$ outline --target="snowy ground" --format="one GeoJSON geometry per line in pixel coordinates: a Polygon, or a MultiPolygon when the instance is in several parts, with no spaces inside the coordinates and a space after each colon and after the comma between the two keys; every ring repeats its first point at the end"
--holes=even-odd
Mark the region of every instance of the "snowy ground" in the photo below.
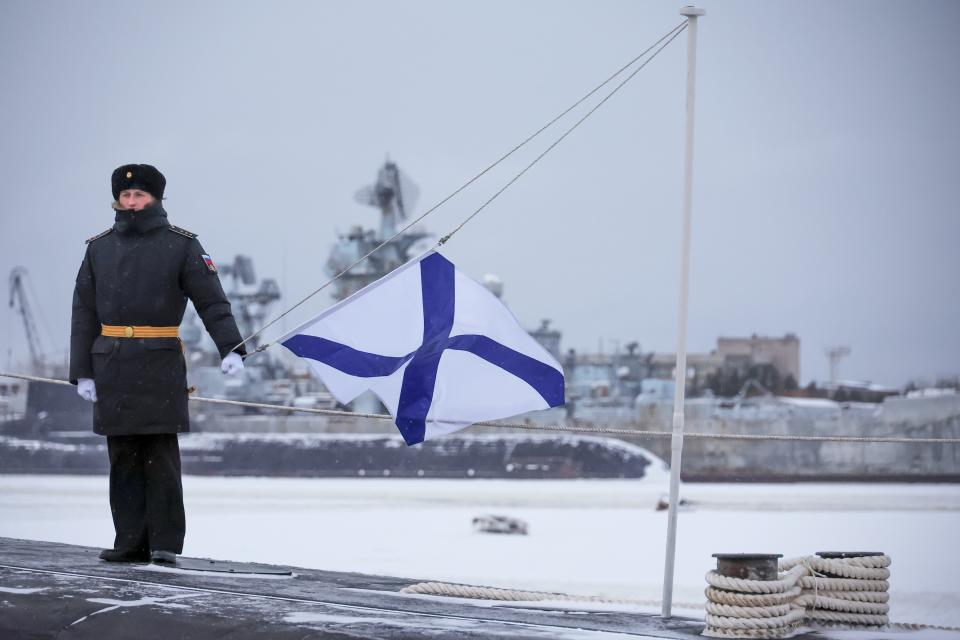
{"type": "MultiPolygon", "coordinates": [[[[369,479],[185,478],[188,529],[186,555],[264,562],[434,580],[626,598],[659,599],[663,574],[666,513],[654,511],[654,504],[667,488],[665,475],[638,481],[508,481],[369,479]],[[502,536],[473,532],[471,518],[488,513],[516,516],[529,522],[529,536],[502,536]]],[[[826,550],[882,551],[892,556],[892,621],[960,626],[960,485],[740,485],[685,485],[682,496],[696,505],[680,514],[675,602],[703,603],[704,573],[714,566],[714,552],[782,553],[786,558],[826,550]]],[[[113,541],[105,476],[22,476],[0,475],[0,536],[44,540],[107,547],[113,541]]]]}

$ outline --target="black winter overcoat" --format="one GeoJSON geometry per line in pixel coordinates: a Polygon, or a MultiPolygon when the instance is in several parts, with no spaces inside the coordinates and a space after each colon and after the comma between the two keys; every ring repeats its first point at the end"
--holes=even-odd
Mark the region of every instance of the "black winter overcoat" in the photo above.
{"type": "Polygon", "coordinates": [[[101,324],[123,326],[180,326],[189,297],[223,357],[242,341],[215,267],[194,234],[170,225],[161,204],[155,203],[138,212],[118,210],[114,227],[87,241],[87,249],[77,277],[73,302],[70,369],[70,379],[93,378],[98,398],[94,406],[94,432],[109,436],[185,432],[189,430],[188,396],[184,355],[179,338],[115,338],[101,335],[101,324]]]}

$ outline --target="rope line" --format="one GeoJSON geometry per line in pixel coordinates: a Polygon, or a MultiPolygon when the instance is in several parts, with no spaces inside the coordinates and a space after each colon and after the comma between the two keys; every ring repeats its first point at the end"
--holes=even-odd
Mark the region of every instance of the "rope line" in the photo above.
{"type": "Polygon", "coordinates": [[[464,220],[452,231],[439,240],[438,246],[442,246],[494,200],[558,145],[613,96],[628,82],[634,77],[683,31],[682,27],[671,35],[645,62],[632,72],[609,93],[581,118],[569,128],[556,140],[490,198],[464,220]]]}
{"type": "MultiPolygon", "coordinates": [[[[643,606],[659,606],[661,601],[652,599],[607,598],[600,596],[575,595],[552,592],[519,590],[494,587],[438,582],[424,582],[410,585],[401,589],[400,593],[404,594],[427,595],[500,601],[524,601],[529,602],[562,601],[625,604],[643,606]]],[[[704,605],[697,603],[677,603],[677,607],[689,609],[702,609],[704,605]]]]}
{"type": "MultiPolygon", "coordinates": [[[[683,21],[668,32],[643,52],[624,65],[613,74],[551,120],[443,199],[377,246],[335,275],[328,281],[281,314],[239,343],[234,349],[243,345],[283,318],[375,253],[395,240],[523,147],[577,107],[662,43],[664,43],[644,64],[633,72],[624,82],[619,85],[585,116],[519,174],[478,209],[453,231],[442,238],[436,246],[441,246],[468,221],[482,210],[553,148],[575,128],[620,89],[624,83],[630,79],[647,64],[671,41],[687,27],[687,22],[683,21]]],[[[274,343],[268,343],[258,347],[254,353],[258,353],[270,347],[274,343]]]]}
{"type": "MultiPolygon", "coordinates": [[[[813,435],[815,436],[711,433],[698,432],[684,432],[684,438],[755,441],[843,442],[866,443],[916,444],[960,444],[960,438],[951,438],[860,436],[813,435]]],[[[525,430],[598,435],[636,439],[667,439],[672,437],[672,432],[603,427],[589,424],[571,426],[565,425],[542,425],[496,421],[482,421],[471,424],[478,426],[525,430]]],[[[338,417],[361,418],[394,421],[393,415],[289,406],[283,405],[191,396],[190,400],[196,402],[276,410],[284,412],[296,412],[338,417]]],[[[71,385],[70,381],[0,371],[0,377],[63,385],[71,385]]],[[[463,422],[450,422],[458,425],[463,422]]]]}

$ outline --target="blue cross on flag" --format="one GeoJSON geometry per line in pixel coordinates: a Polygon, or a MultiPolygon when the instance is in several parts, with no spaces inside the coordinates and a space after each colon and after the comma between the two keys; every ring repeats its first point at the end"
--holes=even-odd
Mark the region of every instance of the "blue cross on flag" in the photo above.
{"type": "Polygon", "coordinates": [[[408,446],[477,423],[564,404],[564,380],[561,365],[520,326],[510,311],[485,287],[462,274],[442,255],[433,251],[399,268],[332,307],[280,339],[281,343],[298,357],[304,357],[337,400],[345,405],[367,390],[373,391],[389,410],[408,446]]]}

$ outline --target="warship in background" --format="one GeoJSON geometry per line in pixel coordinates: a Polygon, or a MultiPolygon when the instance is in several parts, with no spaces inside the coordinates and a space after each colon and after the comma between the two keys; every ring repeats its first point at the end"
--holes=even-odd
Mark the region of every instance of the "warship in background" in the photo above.
{"type": "MultiPolygon", "coordinates": [[[[199,396],[297,408],[332,408],[337,406],[333,398],[311,374],[304,363],[279,349],[267,349],[246,360],[244,370],[236,377],[222,376],[217,348],[204,330],[191,304],[186,313],[180,330],[187,358],[189,383],[199,396]]],[[[355,197],[358,202],[377,207],[381,213],[379,229],[366,229],[358,225],[336,239],[325,268],[331,276],[341,272],[394,234],[417,199],[419,189],[389,160],[379,171],[375,183],[358,191],[355,197]]],[[[255,334],[271,318],[282,295],[278,283],[273,278],[257,279],[252,257],[237,254],[232,263],[219,265],[222,282],[242,336],[255,336],[247,342],[248,353],[262,345],[261,337],[255,334]]],[[[426,232],[411,231],[400,235],[396,240],[348,271],[335,281],[334,300],[341,300],[390,272],[411,258],[429,236],[426,232]]],[[[240,432],[269,430],[279,410],[235,406],[195,405],[191,408],[192,423],[197,431],[227,431],[240,432]]],[[[374,410],[381,408],[375,398],[361,398],[348,408],[374,410]]],[[[281,432],[292,429],[307,416],[290,416],[290,425],[285,420],[281,432]]]]}
{"type": "Polygon", "coordinates": [[[379,170],[374,184],[360,189],[354,196],[358,203],[374,207],[380,212],[379,229],[354,225],[347,234],[339,235],[331,250],[326,265],[328,273],[332,276],[345,272],[335,283],[334,300],[342,300],[389,273],[429,248],[432,235],[425,231],[413,229],[404,231],[398,235],[398,231],[414,209],[419,196],[419,188],[394,162],[387,160],[379,170]],[[391,242],[359,264],[349,267],[390,238],[391,242]]]}
{"type": "MultiPolygon", "coordinates": [[[[490,477],[581,477],[643,473],[624,461],[669,458],[669,438],[643,439],[643,448],[608,438],[536,436],[503,428],[474,426],[437,444],[406,453],[391,421],[296,412],[297,408],[334,408],[368,412],[385,412],[374,394],[364,394],[346,407],[339,406],[302,361],[281,349],[266,350],[249,359],[241,376],[232,379],[221,375],[217,350],[190,305],[180,330],[188,363],[188,380],[200,396],[278,405],[277,410],[193,402],[191,409],[192,434],[183,442],[185,467],[203,473],[348,475],[355,466],[374,475],[473,477],[467,471],[490,477]],[[617,462],[606,467],[587,462],[598,447],[610,449],[602,454],[617,462]],[[319,449],[339,452],[326,464],[316,455],[319,449]],[[294,464],[305,450],[313,454],[294,464]]],[[[894,390],[878,390],[878,402],[840,402],[825,398],[786,397],[771,393],[754,379],[746,378],[735,397],[714,397],[708,392],[686,400],[686,431],[727,434],[960,437],[960,395],[953,393],[901,396],[894,390]]],[[[881,444],[690,439],[685,447],[683,478],[687,480],[889,480],[960,481],[960,450],[953,444],[881,444]]],[[[562,352],[562,333],[547,320],[529,333],[564,365],[567,405],[512,419],[530,424],[581,426],[586,424],[667,432],[671,428],[673,388],[670,354],[644,353],[637,342],[594,353],[562,352]]],[[[368,228],[358,225],[336,238],[325,266],[330,276],[345,272],[335,283],[334,301],[345,298],[428,249],[433,236],[424,230],[398,231],[415,207],[419,189],[392,161],[380,167],[374,184],[358,191],[354,199],[379,211],[379,225],[368,228]],[[356,266],[350,266],[391,237],[393,241],[356,266]]],[[[99,440],[91,436],[91,410],[70,387],[0,380],[0,454],[8,468],[39,469],[54,459],[56,468],[99,468],[96,456],[84,463],[67,461],[73,453],[55,448],[36,463],[10,451],[37,449],[36,445],[3,443],[4,436],[29,437],[58,446],[96,447],[99,440]]],[[[251,336],[274,314],[282,293],[275,279],[257,279],[251,257],[239,255],[219,270],[242,335],[251,336]]],[[[17,272],[18,298],[32,346],[36,342],[22,285],[24,273],[17,272]]],[[[503,281],[489,274],[482,281],[498,298],[503,296],[503,281]]],[[[714,354],[688,357],[688,362],[725,367],[714,354]]],[[[39,347],[31,347],[36,368],[43,365],[39,347]]],[[[737,366],[755,362],[738,354],[737,366]]],[[[256,336],[247,345],[251,351],[261,344],[256,336]]]]}

